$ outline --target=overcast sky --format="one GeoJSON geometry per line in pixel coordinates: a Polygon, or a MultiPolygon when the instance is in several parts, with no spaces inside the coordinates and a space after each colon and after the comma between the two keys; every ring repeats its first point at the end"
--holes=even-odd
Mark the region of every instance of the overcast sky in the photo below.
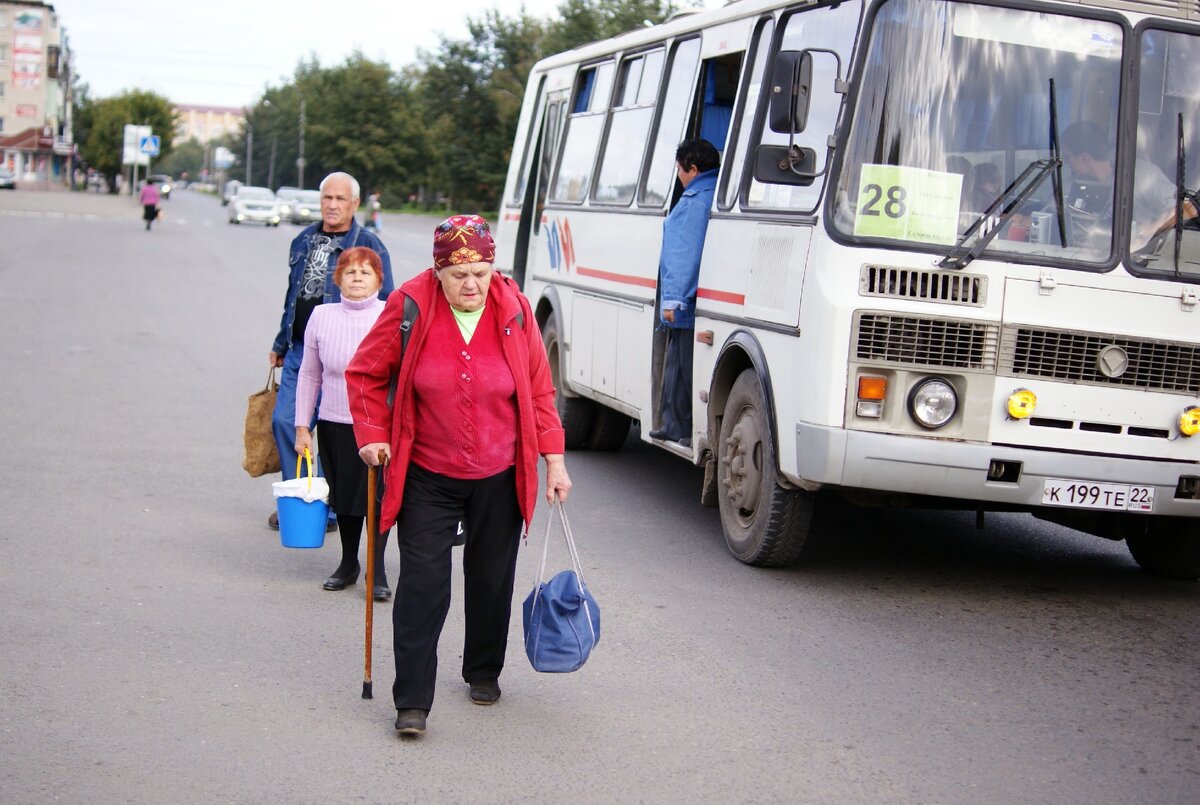
{"type": "MultiPolygon", "coordinates": [[[[253,103],[268,85],[280,86],[302,58],[315,54],[323,66],[338,64],[357,48],[366,56],[398,67],[415,62],[418,49],[436,50],[439,32],[451,38],[465,38],[466,16],[481,17],[487,8],[496,8],[506,16],[515,16],[523,4],[530,16],[553,17],[560,0],[487,0],[470,5],[430,0],[209,0],[51,0],[67,33],[78,77],[89,85],[92,98],[108,97],[128,89],[148,89],[164,95],[174,103],[239,107],[253,103]]],[[[720,7],[724,0],[705,0],[708,7],[720,7]]]]}

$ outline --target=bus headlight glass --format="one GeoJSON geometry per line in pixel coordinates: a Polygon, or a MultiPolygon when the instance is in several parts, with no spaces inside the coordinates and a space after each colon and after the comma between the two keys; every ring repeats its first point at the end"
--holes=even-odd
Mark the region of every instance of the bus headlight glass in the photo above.
{"type": "Polygon", "coordinates": [[[1200,431],[1200,407],[1194,406],[1190,406],[1181,413],[1178,425],[1181,435],[1188,437],[1195,435],[1200,431]]]}
{"type": "Polygon", "coordinates": [[[934,377],[922,381],[915,386],[909,396],[908,404],[910,416],[921,426],[928,429],[937,429],[947,424],[955,415],[957,408],[957,396],[954,388],[949,381],[942,378],[934,377]]]}

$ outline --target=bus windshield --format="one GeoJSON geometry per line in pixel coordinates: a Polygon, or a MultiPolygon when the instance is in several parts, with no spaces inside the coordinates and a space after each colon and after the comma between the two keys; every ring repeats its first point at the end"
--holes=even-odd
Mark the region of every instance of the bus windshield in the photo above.
{"type": "Polygon", "coordinates": [[[1122,29],[1112,22],[935,0],[890,0],[879,7],[871,29],[853,121],[832,206],[834,226],[846,237],[898,242],[907,246],[946,253],[975,225],[977,232],[1000,227],[984,253],[1011,259],[1072,261],[1092,270],[1111,263],[1122,29]],[[993,205],[1021,174],[1045,177],[1030,196],[1002,217],[993,205]],[[1044,169],[1053,156],[1052,108],[1056,123],[1062,168],[1044,169]],[[1060,174],[1063,205],[1061,212],[1052,189],[1060,174]],[[1041,160],[1042,170],[1024,173],[1041,160]]]}

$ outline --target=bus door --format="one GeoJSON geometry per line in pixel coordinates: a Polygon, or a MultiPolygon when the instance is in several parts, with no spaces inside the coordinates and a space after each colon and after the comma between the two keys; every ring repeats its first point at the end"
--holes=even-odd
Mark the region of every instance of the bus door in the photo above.
{"type": "MultiPolygon", "coordinates": [[[[706,31],[703,36],[700,69],[682,131],[674,130],[679,136],[669,141],[664,135],[664,127],[660,126],[658,143],[660,147],[669,147],[671,155],[671,174],[674,178],[674,149],[682,141],[693,137],[708,140],[722,156],[722,166],[730,132],[730,127],[743,65],[744,49],[726,53],[732,41],[744,47],[745,25],[739,22],[706,31]]],[[[661,298],[656,285],[655,307],[653,313],[654,330],[651,365],[652,380],[653,428],[642,428],[647,431],[661,426],[661,398],[666,345],[666,331],[658,327],[661,298]]],[[[684,189],[677,178],[672,179],[669,210],[674,208],[684,189]]],[[[664,120],[669,113],[664,110],[664,120]]]]}
{"type": "Polygon", "coordinates": [[[518,183],[516,200],[521,204],[512,263],[513,278],[523,287],[529,269],[538,265],[539,261],[544,265],[548,260],[546,249],[537,247],[551,173],[557,152],[569,90],[549,91],[540,96],[534,110],[534,116],[529,128],[526,157],[518,183]]]}

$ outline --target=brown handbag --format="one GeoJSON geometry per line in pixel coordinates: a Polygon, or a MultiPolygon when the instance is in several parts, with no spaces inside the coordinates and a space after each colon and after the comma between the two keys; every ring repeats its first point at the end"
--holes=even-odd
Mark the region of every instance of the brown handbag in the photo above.
{"type": "Polygon", "coordinates": [[[275,369],[271,366],[265,388],[253,394],[249,397],[244,429],[244,452],[243,467],[252,478],[281,471],[281,466],[272,426],[272,417],[279,386],[275,376],[275,369]]]}

